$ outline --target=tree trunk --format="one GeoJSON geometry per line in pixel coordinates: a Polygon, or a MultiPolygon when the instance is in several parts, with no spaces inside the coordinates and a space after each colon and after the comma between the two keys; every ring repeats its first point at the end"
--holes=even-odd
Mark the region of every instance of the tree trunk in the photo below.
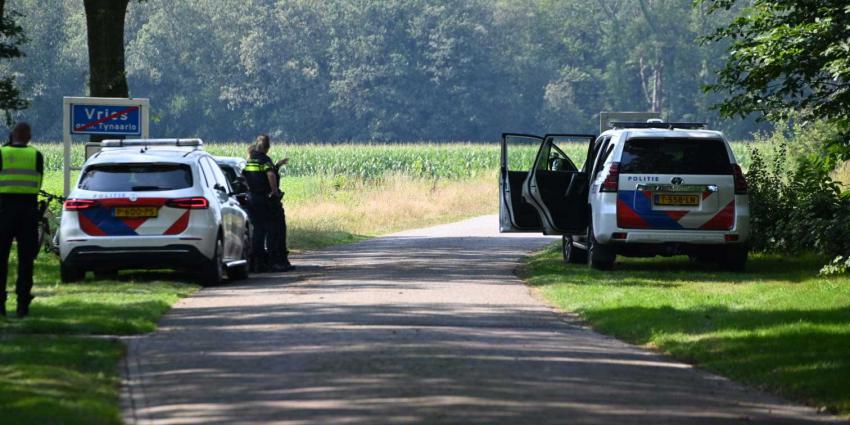
{"type": "MultiPolygon", "coordinates": [[[[129,93],[125,70],[124,39],[125,17],[129,0],[84,0],[87,28],[89,63],[89,95],[93,97],[110,97],[125,98],[129,97],[129,93]]],[[[89,138],[94,142],[101,141],[103,137],[94,135],[89,138]]]]}
{"type": "Polygon", "coordinates": [[[124,22],[129,0],[84,0],[86,14],[90,71],[89,90],[91,97],[129,97],[125,71],[124,46],[124,22]]]}

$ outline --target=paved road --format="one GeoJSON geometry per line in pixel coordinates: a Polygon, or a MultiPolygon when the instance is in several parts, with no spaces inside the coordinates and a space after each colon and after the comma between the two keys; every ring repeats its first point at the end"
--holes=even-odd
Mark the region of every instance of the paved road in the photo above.
{"type": "Polygon", "coordinates": [[[819,423],[829,421],[807,408],[797,407],[591,331],[542,304],[512,273],[522,255],[551,241],[540,237],[497,235],[496,217],[489,216],[449,225],[402,233],[297,257],[298,273],[258,278],[234,285],[207,289],[179,303],[162,321],[158,332],[129,341],[124,390],[125,419],[129,423],[184,424],[421,424],[444,423],[473,424],[646,424],[819,423]]]}

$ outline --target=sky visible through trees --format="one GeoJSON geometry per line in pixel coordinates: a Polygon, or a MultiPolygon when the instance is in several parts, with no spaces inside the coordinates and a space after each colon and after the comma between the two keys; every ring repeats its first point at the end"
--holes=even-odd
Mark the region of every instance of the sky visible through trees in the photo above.
{"type": "MultiPolygon", "coordinates": [[[[736,137],[745,137],[759,125],[751,119],[719,119],[711,108],[721,94],[704,94],[701,87],[714,81],[727,56],[725,43],[700,44],[697,39],[729,21],[735,10],[712,14],[688,0],[329,0],[150,0],[130,3],[126,23],[126,67],[131,96],[151,98],[153,136],[202,137],[207,140],[246,139],[259,132],[294,141],[395,140],[494,140],[503,131],[532,132],[597,131],[599,111],[661,111],[672,120],[706,121],[736,137]]],[[[21,46],[26,57],[0,62],[0,74],[12,75],[31,108],[12,115],[35,124],[41,139],[61,138],[61,96],[87,96],[88,64],[83,0],[7,0],[6,7],[16,10],[29,42],[21,46]]]]}

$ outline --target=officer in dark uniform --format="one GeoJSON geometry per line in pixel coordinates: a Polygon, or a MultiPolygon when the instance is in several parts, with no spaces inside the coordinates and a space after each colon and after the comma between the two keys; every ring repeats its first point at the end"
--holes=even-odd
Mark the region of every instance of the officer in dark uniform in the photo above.
{"type": "MultiPolygon", "coordinates": [[[[271,214],[267,239],[267,245],[270,259],[276,264],[278,270],[283,272],[292,270],[295,268],[288,259],[289,252],[287,246],[287,228],[285,212],[283,205],[283,193],[277,186],[277,192],[273,194],[270,200],[270,210],[271,214]]],[[[288,163],[288,158],[284,158],[273,165],[276,176],[276,180],[280,185],[280,168],[288,163]]],[[[268,144],[268,136],[262,135],[263,136],[268,144]]]]}
{"type": "Polygon", "coordinates": [[[28,315],[32,294],[34,261],[38,252],[38,212],[37,197],[41,188],[44,169],[44,160],[42,154],[28,144],[31,138],[31,127],[26,123],[19,123],[13,129],[9,142],[0,148],[0,314],[7,315],[5,306],[7,298],[6,288],[9,257],[12,241],[17,240],[18,260],[18,273],[16,285],[17,303],[17,315],[20,319],[28,315]]]}
{"type": "Polygon", "coordinates": [[[269,259],[265,243],[271,218],[270,196],[272,195],[272,188],[277,186],[276,175],[273,169],[274,165],[264,152],[268,152],[268,147],[263,147],[259,140],[249,150],[249,158],[243,171],[243,175],[249,188],[248,198],[249,202],[248,212],[253,225],[252,248],[252,272],[265,272],[269,270],[269,259]]]}
{"type": "Polygon", "coordinates": [[[283,193],[279,189],[280,176],[278,169],[288,161],[282,161],[275,164],[268,155],[270,148],[270,137],[262,133],[257,139],[254,145],[249,150],[249,160],[243,172],[250,189],[250,209],[255,210],[251,219],[255,228],[253,244],[254,251],[262,254],[255,256],[258,271],[266,271],[285,272],[294,269],[288,259],[288,251],[286,247],[286,225],[282,202],[283,193]]]}

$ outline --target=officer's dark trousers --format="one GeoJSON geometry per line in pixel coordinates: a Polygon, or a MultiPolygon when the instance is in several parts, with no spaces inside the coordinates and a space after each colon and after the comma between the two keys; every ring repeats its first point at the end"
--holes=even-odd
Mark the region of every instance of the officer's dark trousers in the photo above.
{"type": "Polygon", "coordinates": [[[253,192],[249,194],[249,214],[251,222],[253,226],[252,247],[254,264],[258,266],[265,266],[268,262],[268,255],[265,244],[269,229],[268,225],[271,217],[270,204],[267,194],[253,192]]]}
{"type": "Polygon", "coordinates": [[[285,211],[280,201],[271,201],[270,221],[268,225],[268,251],[270,261],[279,264],[284,264],[288,262],[288,252],[286,239],[287,233],[285,211]]]}
{"type": "Polygon", "coordinates": [[[37,242],[38,234],[37,226],[38,222],[38,210],[36,205],[32,203],[12,202],[0,200],[0,298],[4,303],[7,298],[6,288],[8,269],[8,264],[12,240],[17,240],[18,268],[16,290],[19,299],[30,299],[31,291],[33,284],[33,271],[34,261],[39,249],[37,242]]]}

